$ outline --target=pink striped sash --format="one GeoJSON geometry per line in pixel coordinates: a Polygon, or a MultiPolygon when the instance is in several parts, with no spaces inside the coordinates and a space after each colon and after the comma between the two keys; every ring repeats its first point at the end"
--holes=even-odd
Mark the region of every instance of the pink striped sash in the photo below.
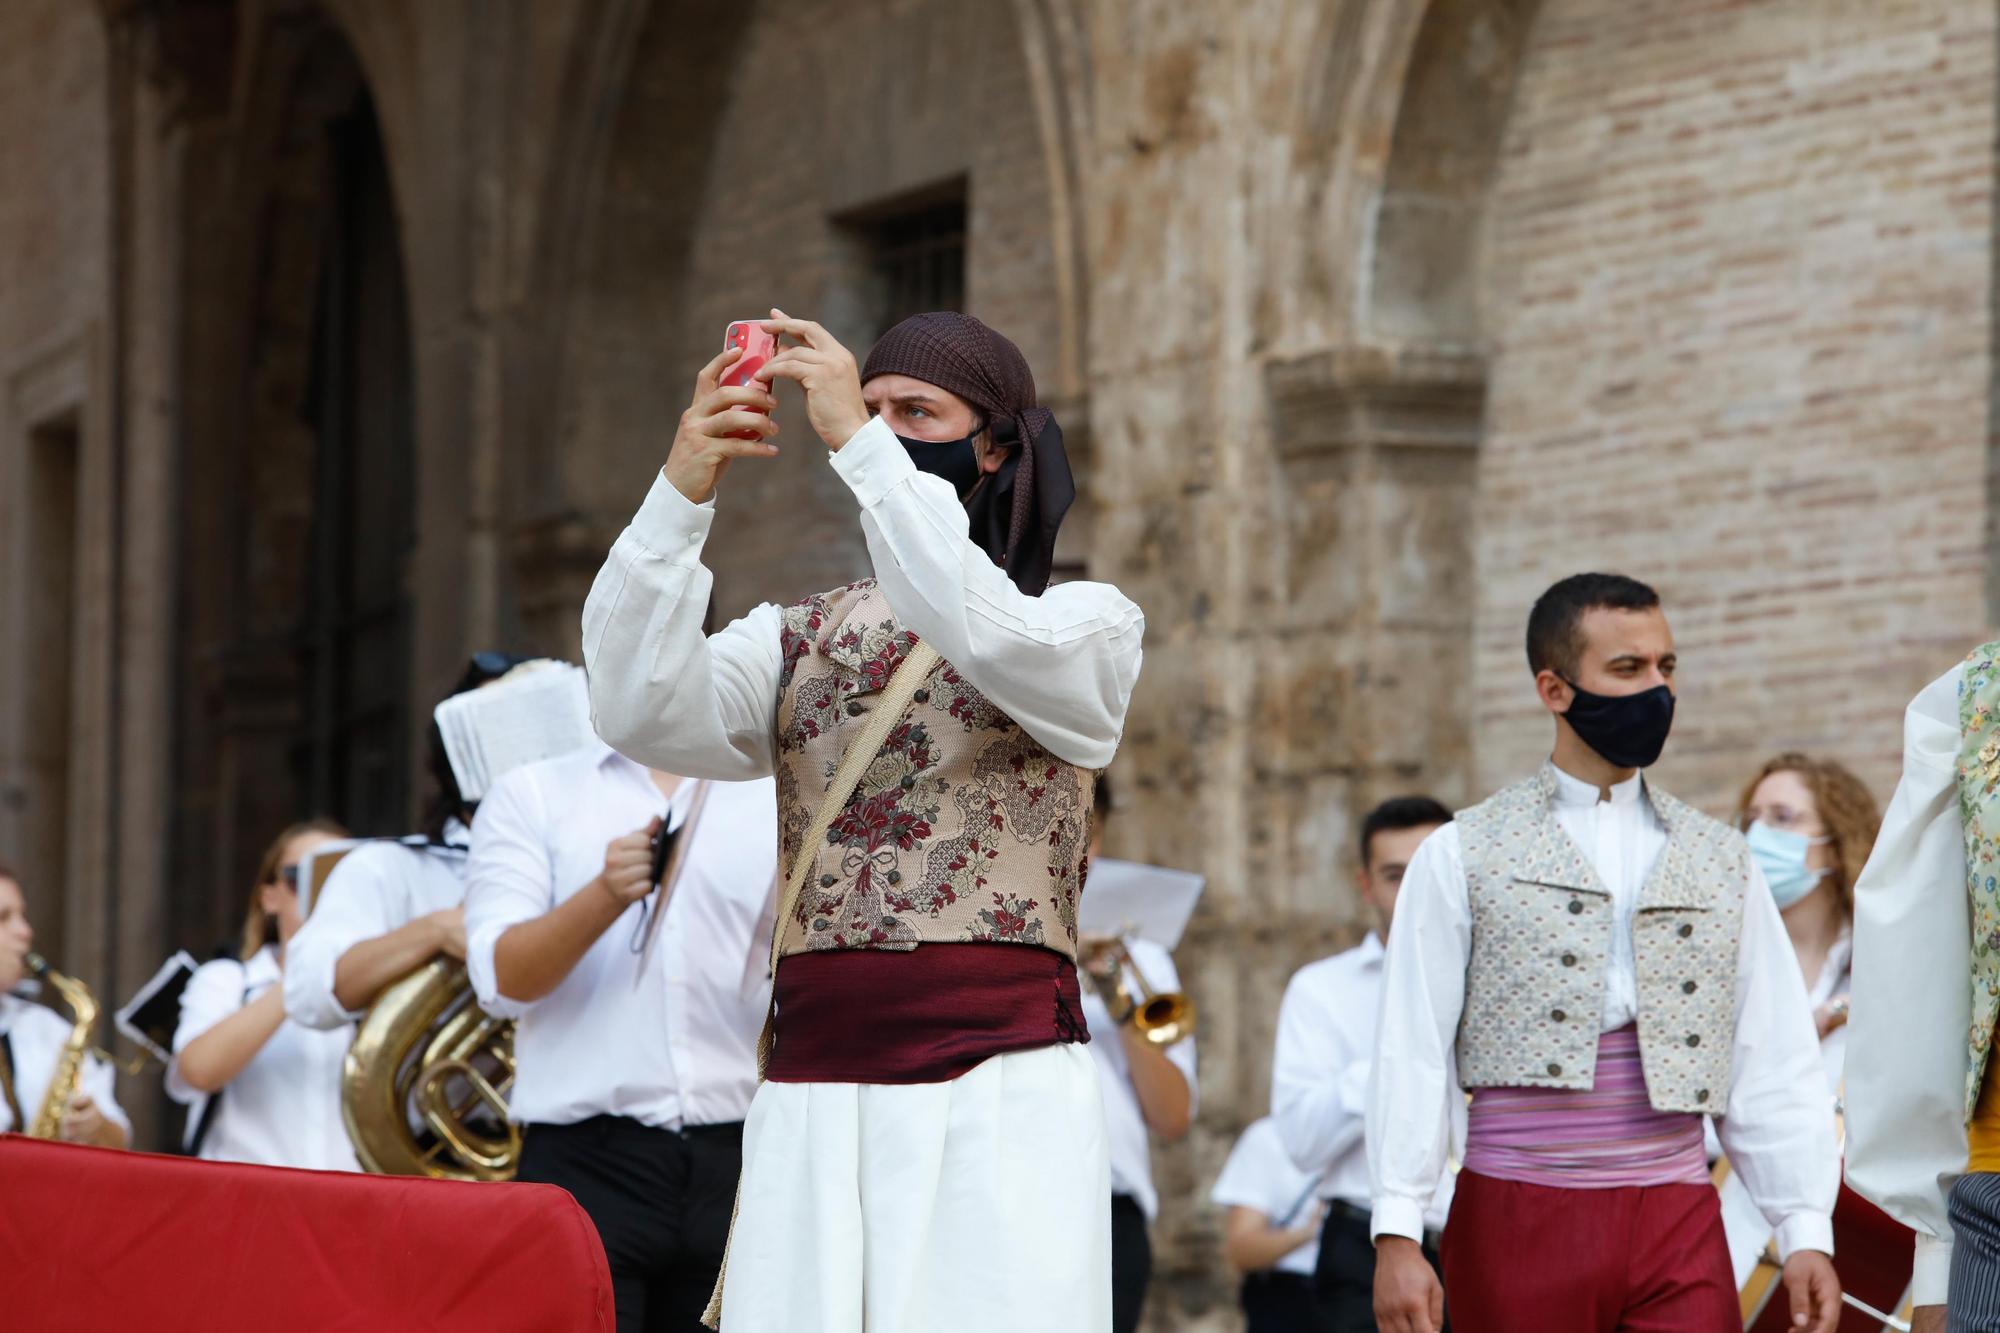
{"type": "Polygon", "coordinates": [[[1517,1182],[1574,1188],[1606,1188],[1708,1182],[1701,1116],[1691,1112],[1656,1112],[1649,1103],[1636,1026],[1629,1024],[1600,1036],[1594,1085],[1591,1090],[1499,1087],[1476,1088],[1471,1102],[1464,1167],[1483,1175],[1517,1182]]]}

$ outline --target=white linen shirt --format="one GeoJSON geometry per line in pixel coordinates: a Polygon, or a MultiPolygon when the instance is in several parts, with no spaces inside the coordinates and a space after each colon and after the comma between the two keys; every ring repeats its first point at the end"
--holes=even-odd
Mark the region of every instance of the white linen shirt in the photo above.
{"type": "Polygon", "coordinates": [[[465,906],[470,976],[484,1009],[515,1020],[516,1073],[508,1114],[517,1123],[567,1124],[605,1113],[665,1128],[741,1121],[756,1087],[755,1045],[768,1007],[769,983],[745,989],[746,958],[764,947],[756,933],[776,876],[776,782],[712,783],[643,977],[633,947],[652,907],[628,906],[551,993],[530,1004],[511,999],[498,990],[494,956],[501,935],[590,887],[603,868],[606,845],[660,817],[681,828],[698,784],[684,779],[669,802],[643,767],[600,744],[510,771],[488,792],[475,818],[465,906]]]}
{"type": "MultiPolygon", "coordinates": [[[[353,1029],[314,1030],[286,1019],[226,1087],[199,1154],[202,1159],[323,1170],[361,1170],[342,1117],[342,1070],[353,1029]]],[[[276,946],[267,945],[245,962],[226,958],[209,961],[196,970],[184,990],[166,1080],[168,1094],[188,1108],[189,1135],[210,1098],[181,1079],[177,1058],[189,1044],[281,982],[276,946]]]]}
{"type": "MultiPolygon", "coordinates": [[[[1373,1205],[1363,1130],[1372,1075],[1375,1032],[1381,1007],[1384,949],[1380,936],[1371,931],[1356,948],[1303,966],[1289,981],[1281,1004],[1273,1062],[1271,1132],[1283,1146],[1293,1167],[1320,1181],[1318,1194],[1368,1212],[1373,1205]]],[[[1427,1229],[1442,1229],[1456,1176],[1447,1170],[1424,1217],[1427,1229]]]]}
{"type": "MultiPolygon", "coordinates": [[[[1025,596],[967,535],[968,517],[948,481],[918,472],[887,424],[876,417],[831,456],[832,467],[854,493],[875,576],[896,617],[1049,751],[1081,768],[1102,769],[1116,752],[1140,663],[1144,621],[1138,608],[1111,585],[1081,581],[1052,586],[1040,597],[1025,596]]],[[[595,728],[614,748],[655,769],[698,777],[744,779],[771,775],[780,674],[781,611],[765,603],[711,637],[701,633],[713,579],[699,557],[715,516],[714,500],[695,506],[659,473],[631,524],[614,544],[585,604],[582,632],[595,728]]]]}
{"type": "Polygon", "coordinates": [[[1905,711],[1904,770],[1856,890],[1849,1051],[1845,1077],[1848,1184],[1917,1233],[1912,1292],[1917,1306],[1944,1304],[1947,1293],[1953,1236],[1946,1209],[1947,1192],[1968,1163],[1969,1146],[1964,1103],[1970,1000],[1971,932],[1965,851],[1956,777],[1961,664],[1923,689],[1905,711]]]}
{"type": "MultiPolygon", "coordinates": [[[[1385,988],[1366,1127],[1374,1202],[1372,1233],[1420,1237],[1425,1209],[1451,1156],[1463,1156],[1463,1102],[1454,1055],[1471,947],[1472,918],[1457,825],[1448,823],[1424,840],[1406,872],[1387,949],[1385,988]]],[[[1839,1186],[1839,1162],[1832,1109],[1825,1096],[1815,1029],[1795,955],[1763,875],[1752,863],[1745,891],[1737,966],[1731,1092],[1717,1126],[1723,1148],[1777,1234],[1782,1258],[1804,1248],[1832,1254],[1831,1216],[1839,1186]]],[[[1633,1021],[1638,1010],[1630,928],[1640,890],[1667,838],[1637,775],[1600,800],[1597,788],[1557,770],[1556,819],[1591,862],[1612,897],[1616,917],[1600,1029],[1608,1031],[1633,1021]]]]}
{"type": "MultiPolygon", "coordinates": [[[[1112,1193],[1132,1196],[1150,1222],[1158,1215],[1158,1193],[1152,1177],[1149,1135],[1130,1071],[1130,1058],[1118,1028],[1096,986],[1085,975],[1081,989],[1082,1007],[1090,1037],[1088,1045],[1098,1068],[1105,1112],[1112,1193]]],[[[1125,968],[1126,985],[1135,997],[1141,993],[1135,967],[1154,992],[1179,991],[1181,983],[1170,952],[1154,942],[1129,936],[1124,941],[1134,966],[1125,968]]],[[[1197,1061],[1194,1037],[1189,1034],[1165,1049],[1165,1054],[1188,1081],[1191,1118],[1197,1104],[1197,1061]]]]}
{"type": "MultiPolygon", "coordinates": [[[[1312,1206],[1316,1178],[1294,1166],[1273,1119],[1265,1116],[1248,1125],[1233,1147],[1209,1197],[1217,1207],[1248,1207],[1263,1215],[1274,1229],[1295,1226],[1312,1206]]],[[[1317,1237],[1285,1254],[1270,1270],[1311,1276],[1315,1269],[1320,1244],[1317,1237]]]]}
{"type": "MultiPolygon", "coordinates": [[[[286,1013],[294,1021],[313,1029],[333,1030],[358,1021],[366,1010],[345,1010],[334,994],[335,971],[340,958],[355,945],[385,935],[428,913],[460,906],[464,897],[465,852],[462,846],[415,845],[393,840],[367,842],[347,854],[335,867],[289,945],[283,980],[286,1013]]],[[[454,822],[447,830],[447,841],[456,844],[466,837],[463,826],[454,822]]]]}
{"type": "MultiPolygon", "coordinates": [[[[0,1034],[6,1035],[12,1048],[15,1091],[24,1117],[31,1123],[41,1107],[73,1025],[47,1006],[10,994],[0,994],[0,1034]]],[[[85,1054],[79,1078],[79,1089],[90,1097],[104,1117],[124,1128],[129,1144],[131,1131],[129,1118],[116,1101],[113,1068],[95,1055],[85,1054]]],[[[26,1132],[28,1126],[15,1124],[10,1110],[0,1097],[0,1132],[26,1132]]]]}

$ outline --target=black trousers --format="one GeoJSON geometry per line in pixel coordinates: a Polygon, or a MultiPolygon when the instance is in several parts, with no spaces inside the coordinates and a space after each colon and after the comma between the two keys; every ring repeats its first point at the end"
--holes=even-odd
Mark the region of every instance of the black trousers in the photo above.
{"type": "Polygon", "coordinates": [[[625,1117],[599,1116],[571,1125],[534,1124],[526,1129],[517,1180],[553,1184],[568,1190],[595,1224],[606,1252],[613,1284],[618,1333],[696,1333],[722,1263],[742,1161],[742,1123],[691,1127],[680,1132],[650,1127],[625,1117]]]}
{"type": "Polygon", "coordinates": [[[1113,1194],[1111,1201],[1112,1281],[1112,1333],[1136,1333],[1141,1318],[1152,1265],[1152,1258],[1146,1218],[1138,1202],[1129,1195],[1113,1194]]]}
{"type": "MultiPolygon", "coordinates": [[[[1309,1327],[1328,1333],[1376,1333],[1377,1327],[1373,1310],[1375,1251],[1370,1235],[1370,1217],[1365,1211],[1335,1200],[1330,1205],[1322,1228],[1321,1242],[1313,1280],[1318,1301],[1320,1322],[1309,1327]]],[[[1423,1250],[1442,1282],[1442,1274],[1435,1236],[1426,1238],[1423,1250]]],[[[1449,1310],[1444,1328],[1450,1329],[1449,1310]]]]}
{"type": "Polygon", "coordinates": [[[1248,1275],[1241,1286],[1241,1303],[1247,1319],[1246,1333],[1316,1333],[1329,1327],[1311,1277],[1300,1273],[1265,1271],[1248,1275]]]}

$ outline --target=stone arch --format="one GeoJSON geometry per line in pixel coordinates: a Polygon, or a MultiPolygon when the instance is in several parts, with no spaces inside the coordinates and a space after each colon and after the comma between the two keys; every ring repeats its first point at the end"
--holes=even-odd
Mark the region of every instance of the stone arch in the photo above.
{"type": "Polygon", "coordinates": [[[180,390],[187,421],[181,512],[181,640],[173,883],[216,886],[213,899],[191,898],[181,910],[206,918],[183,926],[183,937],[202,938],[240,909],[237,892],[270,832],[306,812],[337,814],[369,832],[396,832],[409,818],[411,579],[416,493],[413,366],[404,249],[383,133],[362,63],[335,21],[314,7],[251,17],[237,38],[235,91],[218,130],[192,162],[192,214],[214,225],[188,237],[183,287],[188,323],[180,390]]]}

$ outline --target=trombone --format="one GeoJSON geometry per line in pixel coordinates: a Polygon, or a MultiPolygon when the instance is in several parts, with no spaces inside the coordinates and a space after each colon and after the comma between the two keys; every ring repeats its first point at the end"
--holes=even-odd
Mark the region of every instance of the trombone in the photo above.
{"type": "Polygon", "coordinates": [[[1085,965],[1116,1022],[1122,1025],[1129,1022],[1148,1043],[1166,1048],[1194,1034],[1197,1018],[1196,1005],[1184,991],[1155,992],[1134,960],[1121,937],[1113,937],[1092,948],[1085,965]],[[1127,981],[1128,974],[1138,984],[1136,995],[1127,981]]]}

